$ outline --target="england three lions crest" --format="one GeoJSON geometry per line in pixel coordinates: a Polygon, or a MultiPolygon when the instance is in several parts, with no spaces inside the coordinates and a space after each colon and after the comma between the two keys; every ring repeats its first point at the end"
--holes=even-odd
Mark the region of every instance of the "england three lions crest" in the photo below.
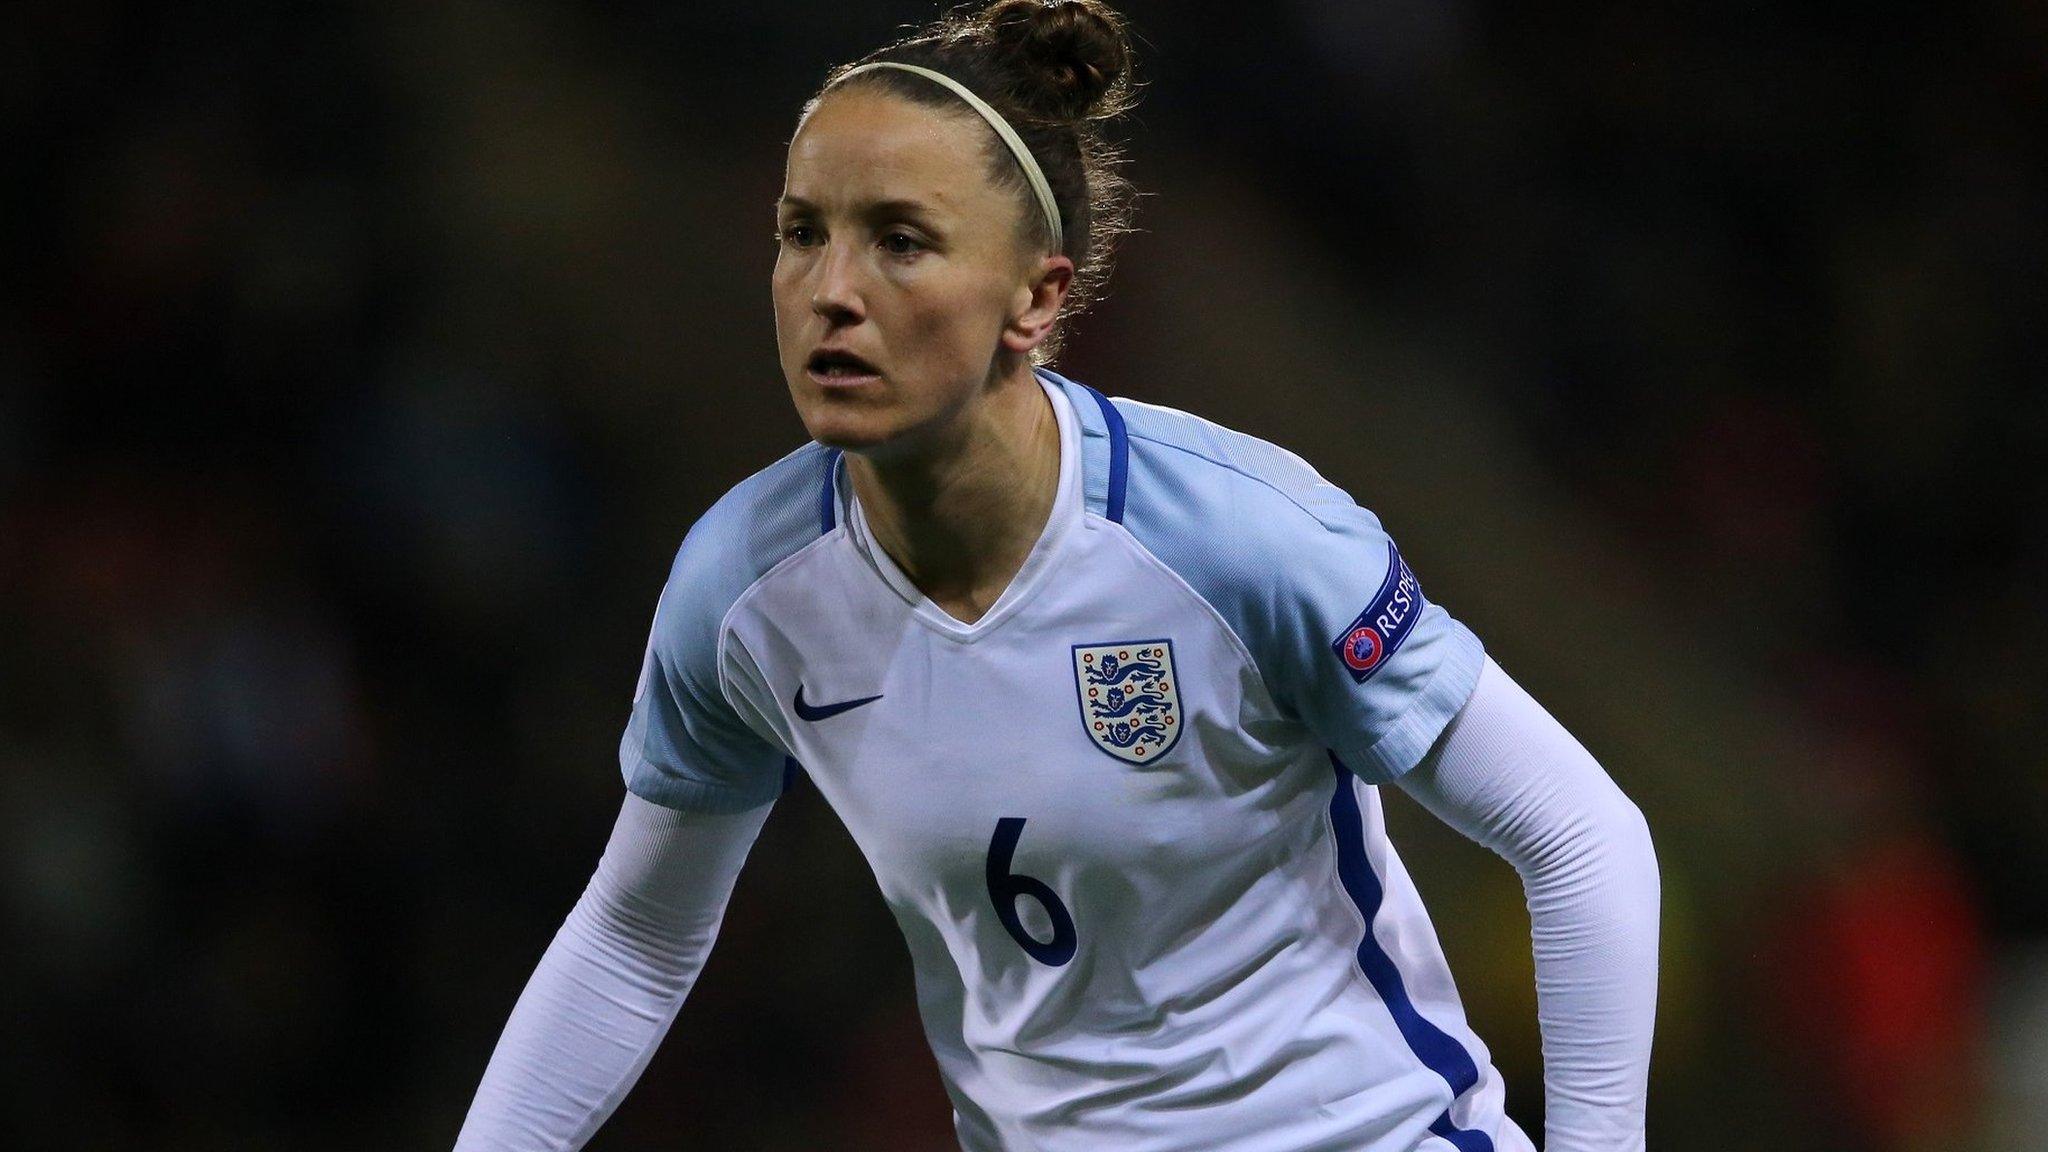
{"type": "Polygon", "coordinates": [[[1100,750],[1122,761],[1138,764],[1156,761],[1176,743],[1183,723],[1170,639],[1155,639],[1129,642],[1072,646],[1073,664],[1084,731],[1100,750]]]}

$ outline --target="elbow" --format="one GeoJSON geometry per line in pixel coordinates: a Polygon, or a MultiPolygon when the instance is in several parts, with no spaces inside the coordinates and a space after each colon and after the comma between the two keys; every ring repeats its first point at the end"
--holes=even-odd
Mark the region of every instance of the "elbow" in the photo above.
{"type": "Polygon", "coordinates": [[[1609,871],[1636,878],[1653,892],[1659,889],[1660,881],[1654,841],[1648,821],[1643,811],[1607,772],[1601,771],[1589,808],[1592,819],[1588,822],[1597,830],[1594,840],[1609,871]]]}
{"type": "Polygon", "coordinates": [[[1620,904],[1656,913],[1661,898],[1661,880],[1652,832],[1643,811],[1603,774],[1600,787],[1580,802],[1576,816],[1545,838],[1508,855],[1533,897],[1538,893],[1570,894],[1581,897],[1601,892],[1620,904]]]}
{"type": "Polygon", "coordinates": [[[1661,900],[1661,877],[1653,837],[1646,817],[1639,807],[1617,791],[1618,806],[1609,836],[1610,872],[1632,889],[1634,903],[1654,922],[1659,915],[1661,900]]]}
{"type": "Polygon", "coordinates": [[[1623,810],[1622,818],[1629,855],[1634,864],[1641,868],[1653,887],[1659,884],[1658,867],[1654,841],[1646,816],[1634,802],[1623,796],[1621,802],[1623,810]]]}
{"type": "Polygon", "coordinates": [[[1632,878],[1655,894],[1661,885],[1654,841],[1647,819],[1641,808],[1609,779],[1602,802],[1594,807],[1593,835],[1587,838],[1588,855],[1595,858],[1601,870],[1612,876],[1632,878]]]}
{"type": "Polygon", "coordinates": [[[1649,824],[1643,813],[1616,790],[1609,802],[1582,810],[1582,820],[1568,842],[1522,873],[1539,951],[1545,947],[1570,951],[1599,948],[1617,962],[1625,955],[1654,967],[1661,933],[1661,878],[1649,824]]]}

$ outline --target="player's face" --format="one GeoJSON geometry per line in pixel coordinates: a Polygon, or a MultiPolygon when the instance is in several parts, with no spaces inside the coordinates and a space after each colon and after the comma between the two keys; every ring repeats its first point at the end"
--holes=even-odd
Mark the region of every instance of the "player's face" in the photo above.
{"type": "Polygon", "coordinates": [[[857,89],[828,95],[792,140],[778,216],[779,250],[772,281],[780,362],[798,412],[814,440],[849,450],[875,453],[913,446],[958,424],[980,394],[1048,332],[1072,268],[1068,258],[1037,253],[1027,240],[1016,192],[991,183],[982,121],[967,112],[952,114],[877,92],[857,89]]]}

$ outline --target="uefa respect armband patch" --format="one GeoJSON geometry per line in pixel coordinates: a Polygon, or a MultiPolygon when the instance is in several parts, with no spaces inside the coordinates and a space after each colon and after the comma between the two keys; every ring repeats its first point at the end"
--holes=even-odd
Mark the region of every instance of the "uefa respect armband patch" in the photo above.
{"type": "Polygon", "coordinates": [[[1425,605],[1417,580],[1390,540],[1388,544],[1389,561],[1386,578],[1371,603],[1332,643],[1332,650],[1356,682],[1363,684],[1396,652],[1412,631],[1425,605]]]}

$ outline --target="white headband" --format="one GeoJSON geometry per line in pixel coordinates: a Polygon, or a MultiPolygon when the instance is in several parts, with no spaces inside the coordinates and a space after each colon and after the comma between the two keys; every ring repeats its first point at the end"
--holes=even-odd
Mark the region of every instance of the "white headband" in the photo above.
{"type": "Polygon", "coordinates": [[[1043,171],[1019,136],[999,112],[963,85],[942,73],[916,65],[886,61],[860,65],[841,75],[835,84],[866,71],[878,69],[896,69],[915,73],[942,85],[957,94],[993,128],[1015,157],[1039,203],[1052,240],[1053,252],[1064,252],[1063,232],[1055,199],[1043,171]]]}

